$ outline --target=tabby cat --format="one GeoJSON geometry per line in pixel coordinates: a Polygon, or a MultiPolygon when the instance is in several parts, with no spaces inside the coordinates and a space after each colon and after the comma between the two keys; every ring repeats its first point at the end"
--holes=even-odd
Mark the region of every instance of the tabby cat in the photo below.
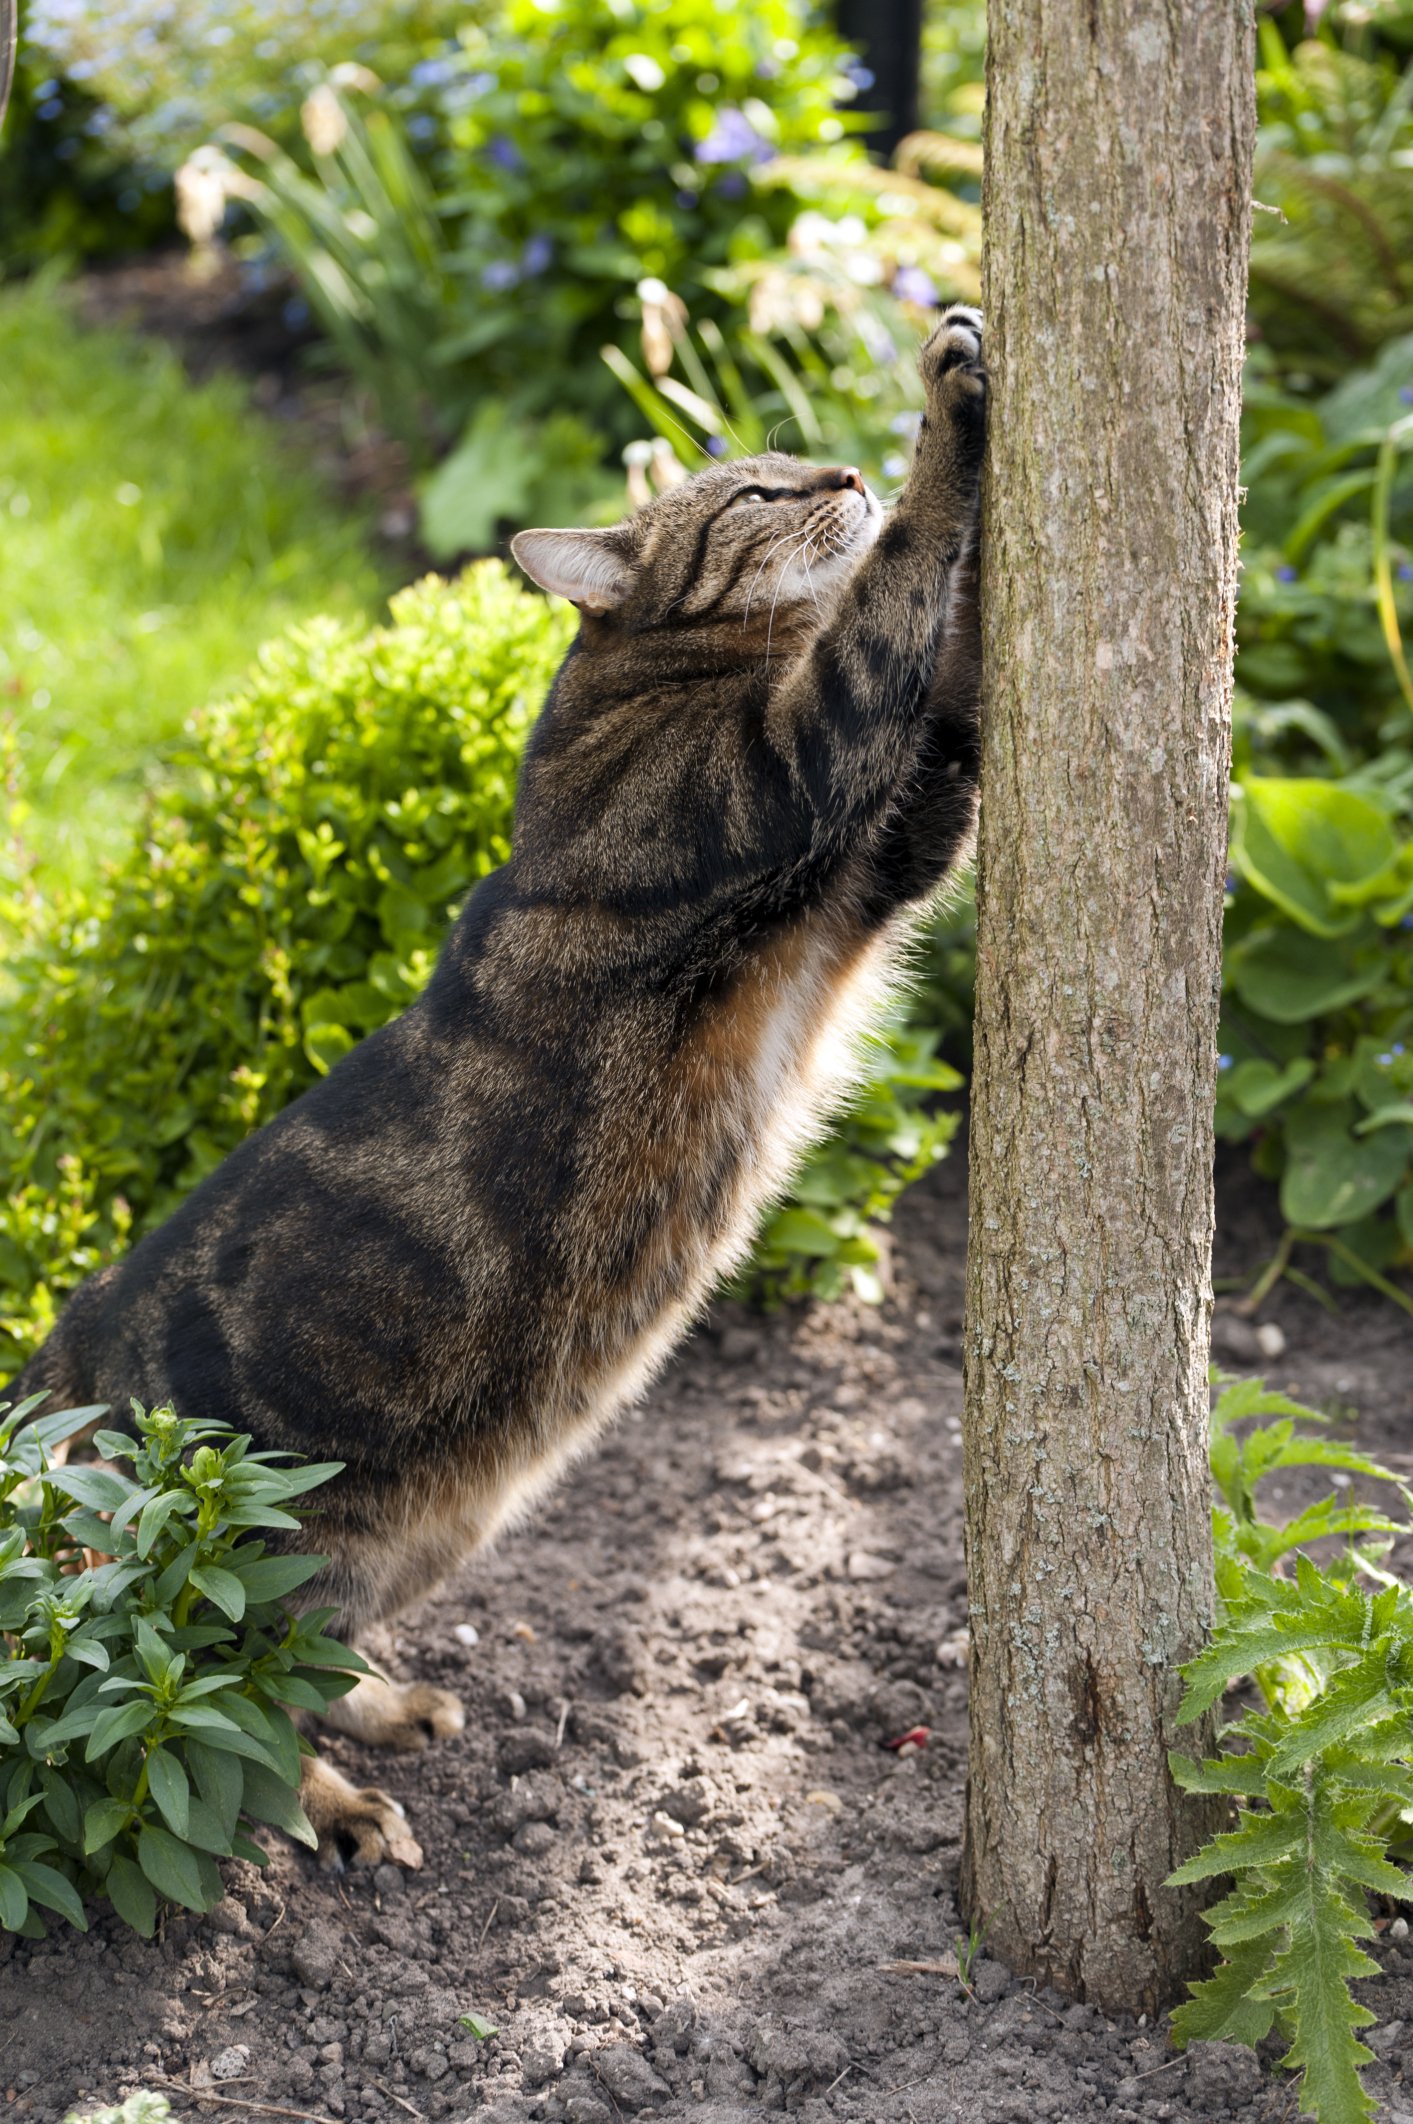
{"type": "MultiPolygon", "coordinates": [[[[347,1636],[415,1601],[525,1504],[645,1383],[726,1271],[849,1081],[857,1047],[916,921],[970,839],[978,756],[978,657],[973,564],[986,389],[977,312],[948,309],[921,354],[926,407],[906,488],[887,516],[854,469],[816,469],[777,452],[707,469],[610,530],[525,531],[512,547],[524,572],[583,614],[524,757],[510,860],[470,897],[422,998],[229,1156],[168,1221],[78,1291],[12,1392],[48,1391],[54,1406],[141,1399],[249,1431],[257,1445],[347,1463],[299,1540],[331,1558],[305,1598],[338,1607],[347,1636]]],[[[303,1798],[329,1858],[420,1857],[395,1802],[310,1758],[303,1798]]],[[[461,1729],[462,1708],[446,1691],[373,1677],[330,1708],[329,1723],[368,1740],[406,1748],[461,1729]]]]}

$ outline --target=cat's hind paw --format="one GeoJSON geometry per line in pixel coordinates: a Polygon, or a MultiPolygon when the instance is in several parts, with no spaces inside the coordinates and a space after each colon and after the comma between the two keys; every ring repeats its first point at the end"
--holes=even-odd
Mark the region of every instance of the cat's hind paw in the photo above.
{"type": "Polygon", "coordinates": [[[410,1870],[420,1868],[424,1854],[411,1833],[401,1803],[379,1788],[357,1788],[322,1757],[305,1758],[300,1793],[301,1803],[317,1835],[319,1864],[328,1871],[341,1872],[354,1865],[374,1867],[386,1861],[410,1870]]]}
{"type": "Polygon", "coordinates": [[[461,1703],[451,1692],[426,1683],[399,1684],[374,1671],[362,1677],[350,1693],[331,1702],[320,1715],[324,1724],[368,1744],[391,1748],[399,1752],[420,1752],[434,1740],[449,1738],[463,1731],[466,1717],[461,1703]]]}

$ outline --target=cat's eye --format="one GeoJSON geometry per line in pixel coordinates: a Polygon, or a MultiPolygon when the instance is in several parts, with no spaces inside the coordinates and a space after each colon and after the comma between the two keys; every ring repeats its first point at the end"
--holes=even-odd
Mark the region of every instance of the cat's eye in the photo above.
{"type": "Polygon", "coordinates": [[[749,487],[739,490],[732,498],[733,504],[746,501],[769,502],[790,498],[790,489],[766,489],[762,487],[749,487]]]}

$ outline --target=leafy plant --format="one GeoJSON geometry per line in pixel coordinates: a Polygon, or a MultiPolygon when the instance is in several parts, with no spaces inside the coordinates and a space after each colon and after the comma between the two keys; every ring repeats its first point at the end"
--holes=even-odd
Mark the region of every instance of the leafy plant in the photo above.
{"type": "Polygon", "coordinates": [[[224,1893],[216,1860],[234,1855],[266,1863],[248,1825],[268,1822],[311,1846],[317,1841],[298,1800],[302,1746],[289,1709],[318,1710],[353,1686],[362,1662],[323,1633],[332,1608],[292,1617],[284,1603],[321,1568],[323,1558],[271,1553],[261,1533],[298,1531],[291,1503],[338,1472],[340,1463],[279,1467],[287,1455],[251,1452],[249,1437],[133,1404],[134,1435],[99,1429],[93,1439],[103,1465],[61,1460],[54,1450],[106,1411],[90,1408],[37,1416],[37,1396],[0,1412],[0,1928],[43,1938],[43,1909],[85,1929],[84,1898],[102,1895],[140,1934],[151,1936],[162,1901],[208,1911],[224,1893]]]}
{"type": "Polygon", "coordinates": [[[1171,1772],[1185,1791],[1228,1794],[1237,1805],[1237,1827],[1217,1835],[1170,1877],[1172,1885],[1231,1875],[1235,1885],[1204,1917],[1223,1960],[1172,2019],[1175,2042],[1227,2040],[1256,2045],[1275,2027],[1289,2044],[1282,2063],[1301,2074],[1300,2102],[1322,2124],[1362,2124],[1375,2113],[1358,2075],[1372,2055],[1356,2036],[1375,2017],[1350,1994],[1350,1982],[1379,1970],[1358,1943],[1373,1936],[1367,1894],[1409,1898],[1413,1882],[1388,1854],[1408,1847],[1413,1816],[1413,1590],[1386,1572],[1380,1558],[1390,1538],[1409,1529],[1362,1499],[1333,1493],[1282,1526],[1260,1517],[1257,1487],[1277,1471],[1318,1466],[1343,1476],[1398,1483],[1393,1473],[1347,1445],[1296,1428],[1325,1418],[1249,1379],[1224,1386],[1212,1418],[1212,1468],[1222,1502],[1214,1511],[1219,1616],[1209,1644],[1184,1669],[1183,1723],[1203,1718],[1235,1682],[1249,1681],[1257,1698],[1219,1732],[1220,1754],[1201,1762],[1173,1753],[1171,1772]],[[1343,1545],[1322,1566],[1306,1553],[1310,1544],[1336,1541],[1343,1545]]]}

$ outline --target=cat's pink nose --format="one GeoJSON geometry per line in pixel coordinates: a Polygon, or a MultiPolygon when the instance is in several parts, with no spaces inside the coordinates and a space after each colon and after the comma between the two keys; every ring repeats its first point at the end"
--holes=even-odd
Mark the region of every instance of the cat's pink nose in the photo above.
{"type": "Polygon", "coordinates": [[[862,475],[856,467],[842,468],[837,476],[840,488],[855,491],[861,495],[865,493],[865,485],[862,475]]]}

